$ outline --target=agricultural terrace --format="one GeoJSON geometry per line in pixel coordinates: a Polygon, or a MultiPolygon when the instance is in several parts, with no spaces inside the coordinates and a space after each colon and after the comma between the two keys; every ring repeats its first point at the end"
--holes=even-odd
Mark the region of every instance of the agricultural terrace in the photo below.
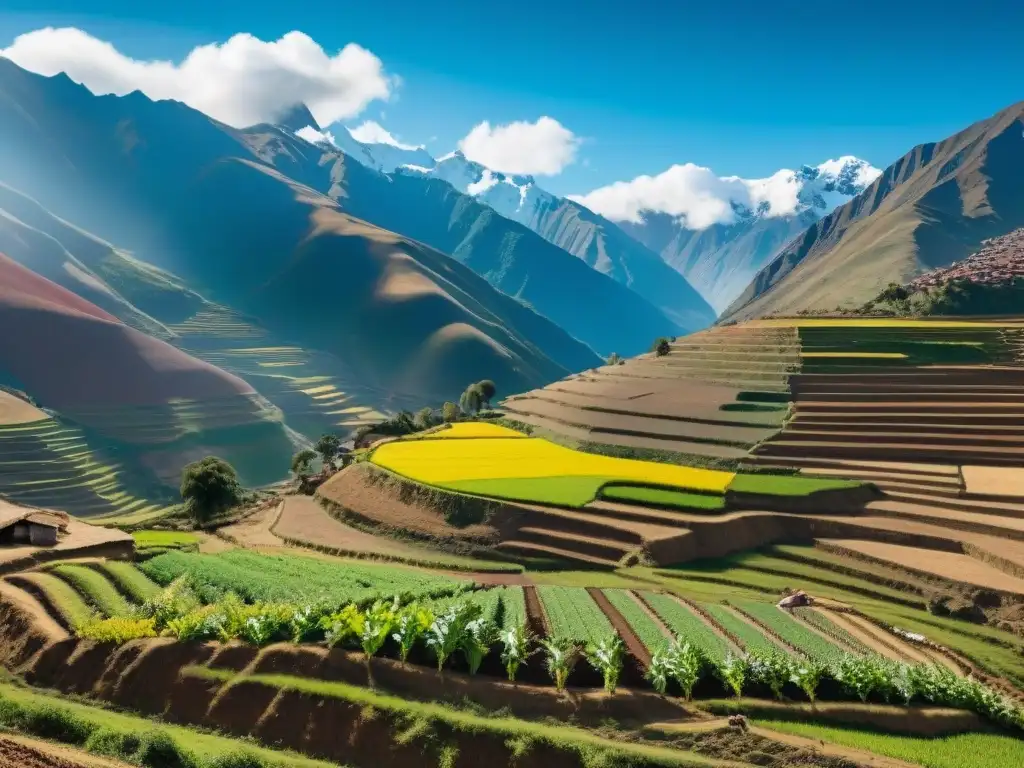
{"type": "MultiPolygon", "coordinates": [[[[851,487],[850,482],[797,478],[766,479],[759,476],[742,476],[732,472],[605,456],[573,450],[541,438],[529,437],[497,425],[465,424],[454,430],[442,430],[424,435],[415,440],[396,440],[380,445],[373,450],[370,460],[377,466],[420,483],[457,492],[509,500],[582,508],[601,496],[604,488],[612,488],[612,498],[634,498],[640,501],[649,490],[721,498],[737,480],[746,492],[764,486],[765,492],[781,495],[805,495],[819,490],[851,487]],[[642,487],[638,493],[627,490],[638,486],[642,487]]],[[[671,506],[673,496],[660,499],[671,506]]],[[[708,509],[716,508],[715,501],[708,501],[708,509]]]]}

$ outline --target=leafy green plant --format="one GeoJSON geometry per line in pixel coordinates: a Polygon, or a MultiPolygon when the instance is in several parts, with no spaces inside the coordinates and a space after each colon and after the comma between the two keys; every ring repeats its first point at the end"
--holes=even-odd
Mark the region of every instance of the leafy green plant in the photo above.
{"type": "Polygon", "coordinates": [[[361,637],[363,628],[363,615],[355,604],[349,604],[339,612],[323,617],[320,622],[320,628],[324,630],[326,643],[329,648],[333,648],[338,645],[353,637],[361,637]]]}
{"type": "Polygon", "coordinates": [[[763,653],[751,653],[748,657],[748,663],[750,679],[768,686],[775,698],[781,700],[783,686],[791,679],[793,663],[790,658],[780,653],[767,654],[763,653]]]}
{"type": "Polygon", "coordinates": [[[707,659],[700,647],[677,638],[671,648],[673,656],[672,676],[679,684],[683,692],[684,697],[688,702],[692,697],[692,691],[707,664],[707,659]]]}
{"type": "Polygon", "coordinates": [[[109,642],[121,644],[131,640],[157,636],[155,621],[151,618],[132,619],[132,618],[115,617],[111,618],[94,620],[77,628],[77,636],[101,642],[109,642]]]}
{"type": "Polygon", "coordinates": [[[571,639],[566,637],[560,637],[550,640],[541,640],[541,645],[546,655],[546,667],[553,680],[558,691],[563,691],[569,676],[578,660],[580,653],[580,646],[571,639]]]}
{"type": "Polygon", "coordinates": [[[432,612],[416,604],[405,606],[399,614],[395,623],[392,638],[399,646],[400,657],[403,663],[407,662],[409,654],[417,641],[421,639],[433,622],[434,616],[432,612]]]}
{"type": "Polygon", "coordinates": [[[746,658],[735,656],[730,652],[715,668],[716,673],[722,681],[734,694],[737,698],[741,697],[743,688],[747,678],[749,665],[746,658]]]}
{"type": "Polygon", "coordinates": [[[520,623],[508,629],[502,630],[499,635],[499,639],[502,645],[501,658],[506,670],[509,681],[514,682],[521,665],[525,665],[530,654],[530,647],[534,638],[524,623],[520,623]]]}
{"type": "Polygon", "coordinates": [[[476,674],[484,659],[497,639],[498,633],[498,628],[493,622],[486,618],[481,617],[468,622],[462,637],[461,648],[467,660],[470,674],[476,674]]]}
{"type": "Polygon", "coordinates": [[[825,664],[811,660],[799,660],[791,665],[790,676],[790,681],[799,687],[812,703],[816,701],[816,694],[821,680],[829,670],[825,664]]]}
{"type": "Polygon", "coordinates": [[[645,676],[659,694],[664,696],[670,679],[675,676],[675,668],[676,658],[670,647],[663,647],[657,649],[652,653],[652,657],[645,676]]]}
{"type": "Polygon", "coordinates": [[[590,664],[602,674],[605,691],[614,695],[622,671],[625,646],[622,640],[616,635],[611,635],[587,646],[585,651],[585,655],[590,664]]]}
{"type": "Polygon", "coordinates": [[[472,621],[479,618],[481,611],[480,606],[472,603],[461,602],[452,606],[444,613],[435,617],[426,634],[426,645],[431,648],[437,660],[439,673],[443,670],[443,666],[455,651],[462,647],[467,625],[472,621]]]}
{"type": "Polygon", "coordinates": [[[379,600],[374,602],[364,615],[361,629],[359,636],[361,646],[367,661],[379,651],[390,634],[395,624],[399,604],[397,597],[389,602],[379,600]]]}

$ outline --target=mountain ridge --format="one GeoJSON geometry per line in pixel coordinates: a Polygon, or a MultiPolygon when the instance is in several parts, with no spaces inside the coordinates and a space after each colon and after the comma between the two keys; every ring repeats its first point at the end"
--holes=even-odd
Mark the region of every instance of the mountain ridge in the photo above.
{"type": "Polygon", "coordinates": [[[1024,193],[1019,182],[1024,170],[1024,102],[1019,102],[942,140],[917,145],[890,166],[862,193],[810,227],[790,243],[760,271],[746,291],[728,309],[722,317],[740,319],[774,313],[859,305],[875,297],[889,282],[905,283],[923,272],[966,258],[986,238],[997,236],[1024,225],[1024,193]]]}

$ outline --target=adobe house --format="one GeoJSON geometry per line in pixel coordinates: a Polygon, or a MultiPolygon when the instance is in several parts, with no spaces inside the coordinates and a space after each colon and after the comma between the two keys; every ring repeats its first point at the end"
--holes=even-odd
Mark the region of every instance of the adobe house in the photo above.
{"type": "Polygon", "coordinates": [[[58,545],[59,537],[67,531],[68,519],[65,514],[52,511],[21,507],[0,502],[0,546],[22,546],[27,545],[43,547],[58,545]]]}

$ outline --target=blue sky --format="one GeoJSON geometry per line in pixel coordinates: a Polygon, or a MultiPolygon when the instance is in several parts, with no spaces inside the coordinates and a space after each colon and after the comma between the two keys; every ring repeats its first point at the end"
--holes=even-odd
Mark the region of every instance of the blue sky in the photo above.
{"type": "Polygon", "coordinates": [[[331,53],[352,41],[370,50],[402,81],[388,102],[375,102],[349,124],[373,118],[407,143],[426,143],[435,155],[448,151],[481,120],[498,124],[550,115],[582,139],[576,162],[542,183],[554,193],[578,193],[687,162],[710,167],[719,175],[766,176],[778,169],[852,153],[882,168],[917,143],[941,138],[1024,97],[1018,39],[1024,26],[1024,3],[979,1],[947,7],[915,0],[844,2],[761,2],[693,3],[680,0],[512,0],[508,2],[384,0],[362,2],[306,0],[298,3],[177,0],[5,0],[0,16],[0,49],[21,33],[48,25],[78,27],[135,59],[180,58],[196,45],[222,41],[242,31],[270,41],[293,29],[305,32],[331,53]]]}

